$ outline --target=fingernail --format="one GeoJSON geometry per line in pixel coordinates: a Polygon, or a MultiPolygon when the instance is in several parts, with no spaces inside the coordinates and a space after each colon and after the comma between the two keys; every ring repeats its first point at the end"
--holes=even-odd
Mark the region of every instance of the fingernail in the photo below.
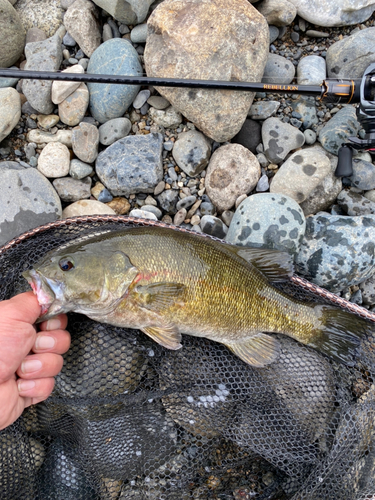
{"type": "Polygon", "coordinates": [[[28,361],[24,361],[21,366],[21,369],[23,373],[29,373],[34,372],[41,369],[42,365],[42,362],[39,360],[26,360],[28,361]]]}
{"type": "Polygon", "coordinates": [[[54,347],[55,345],[55,341],[54,337],[50,336],[41,335],[37,336],[35,345],[37,349],[49,349],[54,347]]]}
{"type": "Polygon", "coordinates": [[[20,380],[22,379],[18,380],[18,388],[19,392],[27,391],[33,389],[35,386],[36,385],[34,381],[30,380],[20,380]]]}
{"type": "Polygon", "coordinates": [[[47,321],[46,330],[52,331],[50,330],[56,330],[61,328],[61,323],[60,319],[56,318],[54,318],[47,321]]]}

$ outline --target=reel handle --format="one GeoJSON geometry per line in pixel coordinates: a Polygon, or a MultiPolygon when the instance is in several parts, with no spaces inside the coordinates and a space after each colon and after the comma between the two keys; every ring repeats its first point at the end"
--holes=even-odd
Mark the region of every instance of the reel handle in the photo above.
{"type": "Polygon", "coordinates": [[[349,145],[344,144],[339,148],[338,153],[338,160],[337,167],[335,171],[335,177],[350,177],[353,173],[352,162],[353,154],[353,150],[349,145]]]}

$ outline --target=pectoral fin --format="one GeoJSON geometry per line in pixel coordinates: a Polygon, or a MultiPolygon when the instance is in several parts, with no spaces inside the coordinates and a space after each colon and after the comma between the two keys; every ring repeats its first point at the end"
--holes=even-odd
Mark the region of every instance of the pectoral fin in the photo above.
{"type": "Polygon", "coordinates": [[[180,299],[186,288],[185,285],[177,283],[161,282],[157,283],[153,283],[146,285],[136,287],[133,293],[133,299],[137,301],[140,306],[155,311],[159,311],[173,305],[176,301],[180,299]]]}
{"type": "Polygon", "coordinates": [[[141,330],[159,344],[167,348],[172,350],[176,350],[182,347],[180,343],[181,339],[181,335],[178,330],[174,325],[168,325],[164,326],[150,326],[142,328],[141,330]]]}
{"type": "Polygon", "coordinates": [[[263,333],[259,333],[255,336],[247,339],[242,342],[238,342],[231,344],[225,344],[232,352],[245,362],[256,367],[263,367],[273,362],[278,358],[280,350],[279,342],[275,338],[263,333]]]}

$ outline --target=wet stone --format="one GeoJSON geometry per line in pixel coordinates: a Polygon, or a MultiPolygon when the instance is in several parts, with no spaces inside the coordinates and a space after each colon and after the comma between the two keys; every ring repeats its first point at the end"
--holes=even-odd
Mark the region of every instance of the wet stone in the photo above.
{"type": "Polygon", "coordinates": [[[211,215],[205,215],[201,218],[200,225],[201,228],[204,233],[223,239],[224,239],[228,231],[228,227],[224,224],[222,220],[218,218],[211,215]]]}

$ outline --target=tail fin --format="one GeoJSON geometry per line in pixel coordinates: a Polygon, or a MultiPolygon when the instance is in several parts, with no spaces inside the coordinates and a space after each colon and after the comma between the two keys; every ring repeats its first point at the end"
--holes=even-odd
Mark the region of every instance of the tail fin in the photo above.
{"type": "Polygon", "coordinates": [[[365,336],[366,332],[369,332],[372,326],[371,322],[349,312],[329,306],[315,306],[314,308],[321,323],[321,327],[315,331],[310,342],[307,345],[311,346],[334,360],[345,364],[349,366],[354,366],[361,338],[365,336]]]}

